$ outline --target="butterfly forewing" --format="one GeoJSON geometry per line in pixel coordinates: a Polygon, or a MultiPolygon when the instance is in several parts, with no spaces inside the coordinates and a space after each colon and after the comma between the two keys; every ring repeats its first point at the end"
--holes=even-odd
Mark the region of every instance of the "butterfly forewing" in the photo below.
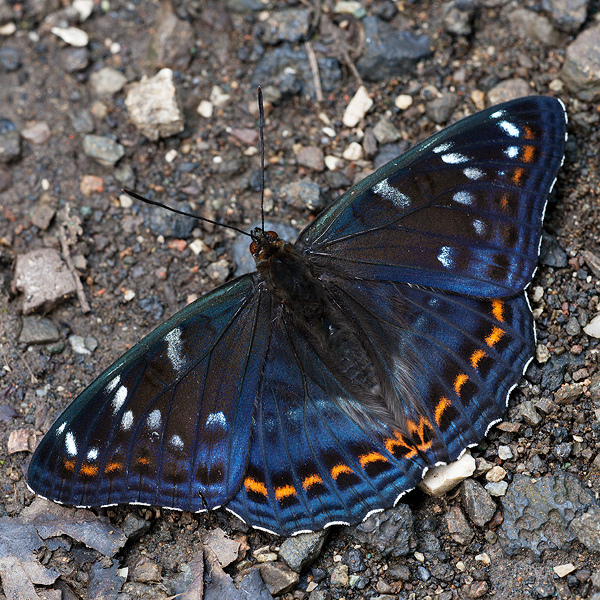
{"type": "Polygon", "coordinates": [[[128,352],[82,393],[57,421],[38,447],[30,465],[29,486],[40,495],[71,504],[86,505],[138,502],[194,510],[210,508],[225,502],[239,486],[245,470],[252,416],[269,330],[270,299],[249,274],[205,296],[179,313],[128,352]]]}
{"type": "Polygon", "coordinates": [[[316,267],[336,271],[344,276],[418,284],[484,297],[507,296],[521,291],[530,280],[536,264],[543,216],[548,194],[563,159],[565,139],[565,113],[562,104],[550,97],[531,97],[496,106],[466,119],[444,130],[373,174],[319,215],[301,235],[297,244],[316,267]]]}

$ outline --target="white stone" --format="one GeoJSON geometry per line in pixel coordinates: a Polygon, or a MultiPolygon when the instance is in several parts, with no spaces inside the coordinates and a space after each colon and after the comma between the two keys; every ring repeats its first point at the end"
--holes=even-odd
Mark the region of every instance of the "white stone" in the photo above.
{"type": "Polygon", "coordinates": [[[600,314],[598,314],[583,328],[584,332],[588,335],[595,338],[600,338],[600,314]]]}
{"type": "Polygon", "coordinates": [[[129,289],[128,289],[124,291],[124,301],[127,302],[132,301],[135,296],[136,295],[134,291],[129,289]]]}
{"type": "Polygon", "coordinates": [[[197,108],[197,112],[204,118],[208,118],[212,117],[213,111],[213,105],[210,101],[206,100],[202,100],[197,108]]]}
{"type": "Polygon", "coordinates": [[[171,149],[166,153],[165,157],[165,161],[168,163],[172,163],[178,155],[177,149],[176,151],[175,149],[171,149]]]}
{"type": "Polygon", "coordinates": [[[544,290],[542,286],[536,286],[532,289],[531,300],[534,303],[539,303],[542,299],[544,294],[544,290]]]}
{"type": "Polygon", "coordinates": [[[0,35],[8,37],[14,34],[16,30],[16,26],[14,22],[9,22],[0,27],[0,35]]]}
{"type": "Polygon", "coordinates": [[[324,157],[325,164],[328,170],[334,171],[343,166],[343,161],[338,157],[332,155],[328,155],[324,157]]]}
{"type": "Polygon", "coordinates": [[[221,106],[228,102],[230,98],[230,94],[225,93],[220,87],[215,85],[211,90],[210,99],[211,103],[215,106],[221,106]]]}
{"type": "Polygon", "coordinates": [[[73,27],[61,28],[63,27],[52,27],[51,32],[71,46],[80,47],[88,46],[89,40],[88,34],[83,30],[73,27]]]}
{"type": "Polygon", "coordinates": [[[476,466],[475,460],[467,451],[461,458],[447,465],[432,468],[428,470],[423,480],[419,483],[419,487],[428,494],[437,497],[442,495],[473,474],[476,466]]]}
{"type": "Polygon", "coordinates": [[[189,247],[195,255],[199,255],[200,253],[209,251],[210,249],[203,241],[199,239],[195,239],[194,241],[189,244],[189,247]]]}
{"type": "Polygon", "coordinates": [[[546,363],[550,358],[550,352],[546,346],[542,344],[538,344],[536,347],[536,360],[541,364],[546,363]]]}
{"type": "Polygon", "coordinates": [[[491,482],[485,485],[485,489],[489,492],[491,496],[495,496],[497,497],[505,495],[508,487],[508,482],[504,481],[498,482],[491,482]]]}
{"type": "Polygon", "coordinates": [[[94,0],[74,0],[72,4],[72,8],[78,13],[80,22],[84,22],[88,19],[92,12],[94,7],[94,0]]]}
{"type": "Polygon", "coordinates": [[[554,566],[553,569],[554,573],[560,578],[564,577],[569,574],[576,570],[576,567],[571,563],[568,563],[560,565],[554,566]]]}
{"type": "Polygon", "coordinates": [[[352,142],[344,151],[342,156],[346,160],[351,161],[355,161],[363,159],[363,149],[361,145],[356,142],[352,142]]]}
{"type": "Polygon", "coordinates": [[[330,127],[324,127],[322,130],[327,136],[331,138],[335,138],[337,134],[336,133],[334,129],[330,127]]]}
{"type": "Polygon", "coordinates": [[[500,445],[498,449],[498,457],[502,460],[509,460],[514,457],[511,448],[508,446],[504,445],[500,445]]]}
{"type": "Polygon", "coordinates": [[[133,199],[129,196],[128,195],[123,193],[119,197],[120,206],[125,209],[130,208],[133,204],[133,199]]]}
{"type": "Polygon", "coordinates": [[[360,86],[344,112],[343,119],[343,124],[347,127],[355,127],[364,117],[372,106],[373,102],[364,86],[360,86]]]}
{"type": "Polygon", "coordinates": [[[407,94],[401,94],[395,99],[394,103],[397,108],[401,110],[405,110],[410,107],[413,103],[413,97],[407,94]]]}

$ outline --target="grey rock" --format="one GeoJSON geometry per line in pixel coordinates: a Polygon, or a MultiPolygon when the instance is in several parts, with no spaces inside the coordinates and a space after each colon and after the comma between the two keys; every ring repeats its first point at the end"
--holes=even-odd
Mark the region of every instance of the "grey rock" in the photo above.
{"type": "Polygon", "coordinates": [[[0,64],[7,72],[15,71],[20,68],[21,62],[19,53],[15,48],[5,47],[0,48],[0,64]]]}
{"type": "Polygon", "coordinates": [[[268,10],[274,7],[272,2],[265,2],[262,0],[227,0],[227,8],[233,12],[244,13],[248,13],[268,10]]]}
{"type": "Polygon", "coordinates": [[[567,48],[565,60],[562,70],[561,77],[570,91],[574,93],[582,100],[588,102],[597,102],[600,98],[600,54],[597,49],[600,45],[600,25],[595,25],[583,31],[567,48]]]}
{"type": "Polygon", "coordinates": [[[103,136],[88,134],[83,137],[83,148],[86,155],[94,159],[103,166],[108,167],[115,165],[125,154],[125,148],[113,139],[103,136]]]}
{"type": "Polygon", "coordinates": [[[151,527],[151,523],[148,521],[139,517],[133,513],[128,513],[121,527],[125,536],[126,536],[129,542],[133,542],[149,531],[151,527]]]}
{"type": "Polygon", "coordinates": [[[81,336],[73,334],[75,335],[70,335],[68,339],[74,352],[78,354],[86,355],[90,355],[91,351],[86,347],[84,338],[81,336]]]}
{"type": "Polygon", "coordinates": [[[368,16],[363,21],[365,36],[365,48],[363,54],[356,63],[356,68],[364,79],[370,81],[389,80],[412,69],[419,60],[430,55],[429,40],[426,36],[419,36],[407,31],[396,31],[391,25],[372,16],[368,16]]]}
{"type": "Polygon", "coordinates": [[[5,167],[0,166],[0,193],[4,192],[11,187],[12,183],[12,178],[9,171],[5,167]]]}
{"type": "Polygon", "coordinates": [[[282,563],[274,562],[267,562],[260,565],[259,570],[266,587],[271,594],[275,596],[284,594],[291,590],[298,583],[300,579],[298,574],[282,563]]]}
{"type": "MultiPolygon", "coordinates": [[[[314,80],[306,51],[303,47],[298,49],[293,49],[288,43],[284,44],[266,53],[256,67],[252,77],[252,86],[268,84],[278,89],[281,95],[303,95],[315,100],[314,80]]],[[[322,57],[317,59],[323,92],[327,93],[336,90],[342,82],[342,72],[338,62],[334,58],[322,57]]]]}
{"type": "Polygon", "coordinates": [[[426,114],[435,124],[444,124],[449,120],[454,110],[458,105],[460,99],[457,94],[450,92],[445,92],[442,96],[432,100],[426,104],[426,114]]]}
{"type": "Polygon", "coordinates": [[[318,532],[302,534],[288,538],[281,544],[279,551],[279,557],[284,560],[291,569],[299,573],[310,565],[317,557],[321,551],[327,535],[327,530],[318,532]]]}
{"type": "Polygon", "coordinates": [[[176,89],[172,69],[164,68],[153,77],[145,79],[131,86],[125,100],[125,104],[127,108],[131,119],[140,132],[152,141],[171,136],[181,132],[184,128],[184,117],[176,89]]]}
{"type": "Polygon", "coordinates": [[[453,540],[462,545],[468,545],[472,540],[474,536],[474,532],[460,508],[456,507],[452,507],[446,514],[446,523],[449,533],[453,540]]]}
{"type": "Polygon", "coordinates": [[[544,10],[550,13],[558,28],[567,33],[572,34],[576,33],[581,26],[586,22],[589,0],[542,0],[542,6],[544,10]]]}
{"type": "Polygon", "coordinates": [[[534,426],[538,425],[541,422],[542,418],[539,414],[535,408],[533,401],[528,400],[521,403],[518,408],[520,414],[524,421],[528,424],[534,426]]]}
{"type": "Polygon", "coordinates": [[[488,99],[491,106],[499,103],[526,96],[531,95],[533,91],[528,82],[521,78],[515,78],[502,81],[489,90],[488,95],[488,99]]]}
{"type": "Polygon", "coordinates": [[[473,479],[466,479],[461,485],[460,492],[460,496],[463,507],[472,522],[477,526],[482,527],[491,520],[497,510],[497,506],[490,495],[480,483],[473,479]]]}
{"type": "Polygon", "coordinates": [[[409,507],[403,503],[395,507],[372,515],[355,527],[346,528],[346,532],[349,537],[356,539],[359,543],[367,545],[375,549],[383,556],[399,557],[409,554],[414,548],[413,516],[409,507]]]}
{"type": "Polygon", "coordinates": [[[8,163],[19,158],[21,153],[21,139],[19,133],[16,131],[7,131],[5,132],[0,132],[0,163],[8,163]]]}
{"type": "Polygon", "coordinates": [[[556,475],[547,475],[537,480],[524,475],[516,475],[506,494],[502,499],[504,520],[499,532],[499,540],[504,551],[509,555],[513,555],[523,549],[528,549],[538,556],[547,549],[571,550],[570,544],[576,537],[576,532],[571,525],[573,520],[581,516],[592,507],[596,508],[592,493],[583,487],[575,477],[559,471],[556,475]]]}
{"type": "Polygon", "coordinates": [[[324,156],[322,149],[316,146],[304,146],[299,151],[296,156],[298,164],[319,172],[321,172],[325,169],[324,156]]]}
{"type": "Polygon", "coordinates": [[[583,544],[591,551],[596,552],[600,552],[600,507],[594,505],[584,514],[574,519],[571,523],[571,528],[575,533],[579,541],[583,544]]]}
{"type": "Polygon", "coordinates": [[[401,133],[390,120],[385,117],[382,117],[372,130],[374,136],[379,144],[387,144],[395,142],[401,138],[401,133]]]}
{"type": "Polygon", "coordinates": [[[467,36],[471,34],[472,30],[471,25],[476,7],[476,3],[471,0],[453,0],[444,4],[443,12],[443,21],[446,31],[454,35],[467,36]]]}
{"type": "Polygon", "coordinates": [[[318,210],[323,208],[323,203],[321,195],[321,190],[318,184],[309,178],[306,178],[299,181],[295,181],[288,184],[284,184],[281,188],[281,192],[285,196],[288,203],[293,206],[301,209],[318,210]]]}
{"type": "Polygon", "coordinates": [[[556,30],[548,18],[533,11],[522,8],[512,10],[508,10],[506,15],[517,35],[526,40],[535,40],[547,46],[556,46],[561,44],[564,40],[564,35],[556,30]]]}
{"type": "Polygon", "coordinates": [[[344,588],[348,585],[349,579],[348,571],[349,572],[348,566],[341,563],[337,563],[332,570],[330,578],[331,586],[335,588],[344,588]]]}
{"type": "Polygon", "coordinates": [[[49,318],[34,316],[25,316],[23,319],[22,328],[18,339],[19,343],[32,344],[42,344],[56,341],[60,339],[60,334],[55,324],[49,318]]]}
{"type": "Polygon", "coordinates": [[[568,258],[566,253],[560,246],[556,238],[542,231],[542,242],[539,260],[543,265],[560,268],[565,268],[568,264],[568,258]]]}
{"type": "Polygon", "coordinates": [[[40,202],[35,208],[30,215],[31,223],[36,227],[43,231],[47,230],[56,212],[55,208],[50,203],[44,202],[40,202]]]}
{"type": "Polygon", "coordinates": [[[70,120],[74,130],[79,133],[88,134],[94,132],[94,123],[93,118],[90,112],[84,109],[69,114],[70,120]]]}
{"type": "Polygon", "coordinates": [[[297,43],[308,39],[310,33],[312,10],[305,8],[294,8],[288,9],[273,11],[267,20],[259,25],[263,33],[259,36],[265,44],[274,45],[283,42],[297,43]]]}
{"type": "Polygon", "coordinates": [[[127,81],[126,76],[120,71],[111,67],[105,67],[91,74],[90,81],[93,91],[95,95],[102,98],[109,97],[122,90],[127,81]]]}
{"type": "Polygon", "coordinates": [[[581,331],[581,327],[576,317],[570,317],[566,324],[565,329],[568,335],[572,336],[579,335],[581,331]]]}
{"type": "Polygon", "coordinates": [[[151,39],[149,54],[151,64],[157,69],[166,68],[184,72],[188,67],[192,57],[191,50],[195,44],[194,30],[190,22],[180,19],[174,14],[171,2],[161,3],[157,19],[155,23],[155,31],[151,39]]]}
{"type": "Polygon", "coordinates": [[[69,47],[60,51],[60,63],[63,70],[69,73],[74,73],[86,69],[89,63],[89,54],[88,49],[84,47],[79,48],[69,47]]]}
{"type": "Polygon", "coordinates": [[[486,492],[487,490],[491,496],[497,497],[501,497],[505,495],[508,488],[508,482],[504,481],[500,481],[496,482],[490,482],[485,485],[486,492]]]}
{"type": "Polygon", "coordinates": [[[47,311],[64,299],[72,295],[76,292],[75,280],[69,271],[56,250],[49,248],[32,251],[24,255],[19,255],[16,260],[15,273],[12,286],[15,294],[18,290],[24,294],[24,298],[22,310],[25,315],[40,310],[47,311]]]}

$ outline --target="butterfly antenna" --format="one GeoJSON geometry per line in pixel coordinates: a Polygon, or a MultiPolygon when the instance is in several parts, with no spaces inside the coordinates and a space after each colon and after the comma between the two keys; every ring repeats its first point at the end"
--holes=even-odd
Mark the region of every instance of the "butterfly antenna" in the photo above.
{"type": "Polygon", "coordinates": [[[261,153],[261,228],[264,233],[264,226],[265,228],[264,215],[264,192],[265,172],[264,165],[265,161],[264,140],[264,115],[263,96],[261,87],[258,85],[258,92],[259,120],[260,141],[261,153]]]}
{"type": "Polygon", "coordinates": [[[233,230],[239,233],[241,233],[249,237],[253,237],[249,233],[239,228],[190,213],[171,207],[163,203],[148,199],[132,191],[122,187],[122,192],[123,192],[131,197],[141,201],[147,204],[159,207],[165,209],[174,213],[193,218],[202,221],[233,230]]]}

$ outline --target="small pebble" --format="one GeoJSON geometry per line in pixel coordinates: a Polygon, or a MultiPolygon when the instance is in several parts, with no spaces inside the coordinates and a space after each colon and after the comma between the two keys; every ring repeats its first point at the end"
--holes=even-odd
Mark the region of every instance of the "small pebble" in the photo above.
{"type": "Polygon", "coordinates": [[[405,94],[401,94],[395,99],[394,103],[397,108],[401,110],[405,110],[413,104],[413,100],[412,96],[405,94]]]}
{"type": "Polygon", "coordinates": [[[51,32],[71,46],[80,47],[88,46],[89,40],[88,34],[83,30],[73,27],[62,28],[60,27],[52,27],[51,32]]]}

